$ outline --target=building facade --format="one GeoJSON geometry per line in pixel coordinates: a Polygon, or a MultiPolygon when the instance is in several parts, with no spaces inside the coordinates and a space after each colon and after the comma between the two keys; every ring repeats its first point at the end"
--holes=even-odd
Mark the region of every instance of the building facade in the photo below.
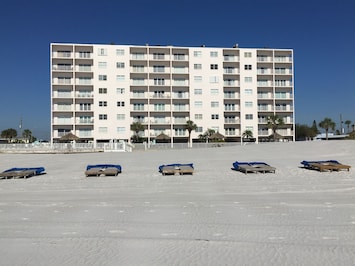
{"type": "Polygon", "coordinates": [[[70,132],[79,137],[80,141],[107,142],[115,140],[130,140],[134,134],[131,128],[132,123],[139,122],[145,129],[138,134],[148,142],[154,141],[159,134],[164,133],[173,142],[187,142],[188,133],[185,127],[187,121],[192,120],[198,128],[190,134],[194,142],[209,128],[224,135],[226,141],[240,141],[245,130],[250,130],[257,141],[264,141],[273,133],[267,124],[267,118],[271,115],[277,115],[283,119],[284,125],[276,131],[282,138],[293,141],[295,137],[294,126],[294,69],[292,49],[263,49],[231,47],[227,48],[156,46],[145,45],[141,46],[123,45],[51,43],[50,48],[51,99],[51,139],[54,143],[70,132]]]}

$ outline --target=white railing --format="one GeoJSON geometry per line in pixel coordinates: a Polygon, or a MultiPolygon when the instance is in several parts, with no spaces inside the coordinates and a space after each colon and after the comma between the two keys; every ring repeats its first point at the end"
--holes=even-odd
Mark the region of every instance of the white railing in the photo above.
{"type": "Polygon", "coordinates": [[[132,144],[122,141],[117,142],[103,143],[78,143],[74,142],[66,143],[45,143],[13,144],[12,143],[6,144],[0,144],[0,152],[5,153],[61,153],[98,152],[131,152],[133,148],[132,144]]]}

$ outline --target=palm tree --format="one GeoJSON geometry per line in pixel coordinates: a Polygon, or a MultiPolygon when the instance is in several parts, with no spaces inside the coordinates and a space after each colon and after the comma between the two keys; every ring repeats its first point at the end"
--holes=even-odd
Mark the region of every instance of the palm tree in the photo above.
{"type": "Polygon", "coordinates": [[[242,135],[243,138],[253,138],[253,132],[250,130],[245,130],[242,135]]]}
{"type": "Polygon", "coordinates": [[[1,132],[1,137],[3,138],[7,138],[11,143],[11,139],[15,138],[16,136],[17,138],[17,131],[15,129],[11,128],[4,130],[1,132]]]}
{"type": "Polygon", "coordinates": [[[328,140],[328,133],[329,129],[335,130],[334,129],[336,125],[335,122],[333,122],[330,118],[326,117],[324,120],[319,123],[319,127],[323,128],[324,130],[325,128],[326,136],[326,140],[328,140]]]}
{"type": "Polygon", "coordinates": [[[144,131],[144,125],[143,125],[139,122],[133,122],[131,125],[131,130],[135,132],[135,136],[134,134],[133,139],[134,142],[138,142],[140,138],[139,136],[139,132],[144,131]]]}
{"type": "Polygon", "coordinates": [[[197,126],[193,121],[189,120],[186,123],[185,128],[188,132],[189,136],[188,134],[188,143],[189,145],[187,146],[192,147],[191,138],[191,133],[192,131],[197,129],[197,126]]]}
{"type": "Polygon", "coordinates": [[[347,133],[351,132],[350,131],[350,127],[351,121],[350,120],[346,120],[344,123],[347,125],[347,129],[348,129],[347,133]]]}
{"type": "Polygon", "coordinates": [[[267,119],[267,123],[268,127],[272,129],[273,133],[273,136],[275,142],[276,140],[276,131],[279,127],[280,126],[284,125],[284,123],[283,119],[279,116],[275,114],[274,115],[270,115],[267,119]]]}

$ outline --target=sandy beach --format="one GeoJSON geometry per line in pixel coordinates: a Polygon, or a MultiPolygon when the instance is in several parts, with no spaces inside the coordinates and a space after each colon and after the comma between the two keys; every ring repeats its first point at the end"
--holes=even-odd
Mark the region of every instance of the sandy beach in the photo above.
{"type": "Polygon", "coordinates": [[[195,148],[182,150],[140,151],[129,153],[37,154],[0,154],[0,171],[15,167],[45,167],[46,174],[26,179],[16,179],[0,180],[0,265],[213,265],[355,265],[355,141],[316,141],[310,142],[269,143],[231,147],[195,148]],[[352,166],[351,171],[321,172],[304,169],[300,163],[303,160],[326,160],[333,159],[352,166]],[[245,174],[231,169],[233,161],[264,161],[277,168],[275,173],[245,174]],[[84,172],[87,164],[118,164],[122,165],[122,173],[117,176],[85,177],[84,172]],[[158,165],[170,163],[193,163],[196,169],[193,175],[164,176],[158,172],[158,165]]]}

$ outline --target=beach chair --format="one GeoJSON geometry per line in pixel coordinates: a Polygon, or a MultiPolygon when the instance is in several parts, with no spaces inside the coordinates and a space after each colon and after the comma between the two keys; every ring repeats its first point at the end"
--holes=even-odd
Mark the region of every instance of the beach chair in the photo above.
{"type": "Polygon", "coordinates": [[[194,171],[194,167],[192,163],[186,164],[182,164],[178,163],[176,164],[160,165],[159,168],[159,172],[161,172],[163,176],[164,175],[170,175],[181,174],[179,175],[189,174],[193,175],[194,171]]]}
{"type": "Polygon", "coordinates": [[[26,178],[41,174],[45,171],[44,167],[25,168],[20,168],[16,167],[14,168],[8,169],[0,173],[0,177],[3,179],[14,178],[26,178]]]}
{"type": "Polygon", "coordinates": [[[305,161],[305,160],[300,163],[307,169],[316,170],[317,170],[321,172],[330,171],[330,172],[337,171],[345,170],[350,171],[351,166],[342,164],[339,162],[335,160],[315,161],[305,161]]]}
{"type": "Polygon", "coordinates": [[[237,161],[233,163],[233,170],[236,170],[245,173],[245,174],[250,173],[274,173],[276,172],[276,168],[271,166],[268,164],[264,162],[239,162],[237,161]]]}
{"type": "Polygon", "coordinates": [[[122,168],[120,165],[106,164],[98,164],[96,165],[88,165],[86,168],[85,174],[87,177],[90,176],[102,176],[100,175],[109,176],[116,176],[120,173],[122,172],[122,168]]]}

